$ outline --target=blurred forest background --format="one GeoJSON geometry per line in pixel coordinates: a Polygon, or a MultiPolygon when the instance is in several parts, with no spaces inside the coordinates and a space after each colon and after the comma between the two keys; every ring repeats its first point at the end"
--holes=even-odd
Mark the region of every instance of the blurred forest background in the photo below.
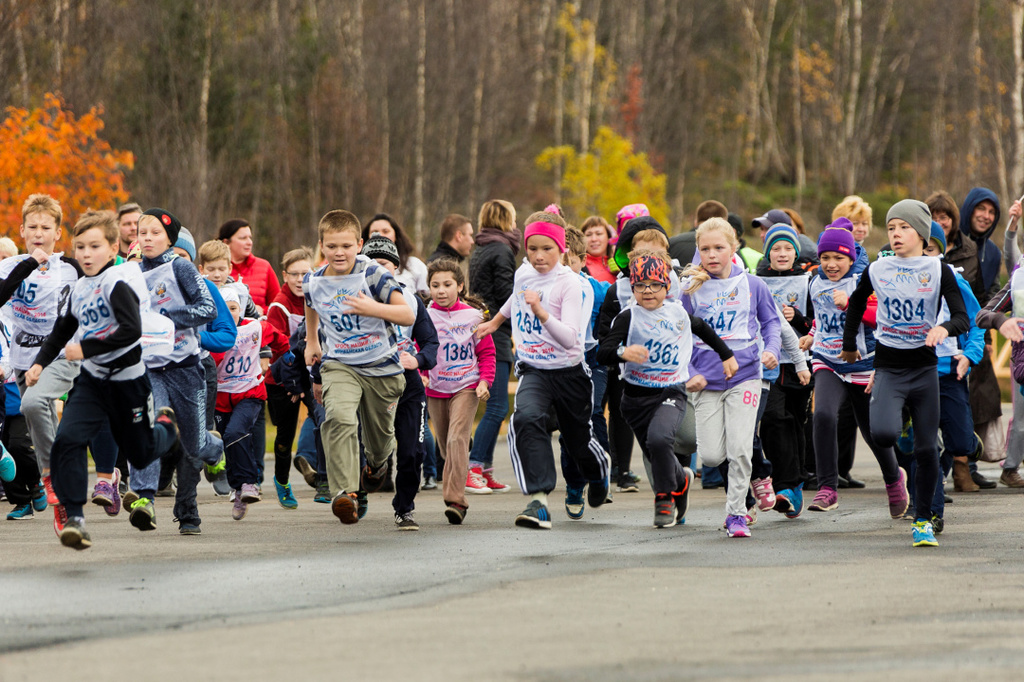
{"type": "Polygon", "coordinates": [[[872,202],[878,227],[891,201],[945,187],[959,200],[974,184],[988,185],[1007,203],[1024,191],[1024,0],[1004,0],[377,0],[3,0],[0,9],[0,105],[7,111],[0,137],[0,199],[5,233],[17,229],[23,197],[40,186],[62,188],[70,221],[88,205],[133,200],[170,209],[203,240],[227,218],[244,217],[254,225],[258,254],[276,263],[283,250],[314,242],[317,219],[330,208],[349,208],[364,220],[377,211],[391,212],[427,253],[435,246],[440,219],[452,211],[475,217],[483,199],[513,200],[522,217],[552,200],[562,201],[573,219],[598,210],[609,219],[623,203],[643,200],[677,232],[688,228],[697,202],[716,197],[748,219],[775,205],[801,211],[812,234],[828,221],[835,202],[855,192],[872,202]]]}

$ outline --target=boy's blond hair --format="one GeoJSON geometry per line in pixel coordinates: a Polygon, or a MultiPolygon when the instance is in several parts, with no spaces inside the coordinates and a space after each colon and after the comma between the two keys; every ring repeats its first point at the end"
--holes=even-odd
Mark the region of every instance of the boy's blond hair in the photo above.
{"type": "Polygon", "coordinates": [[[54,217],[58,229],[61,225],[63,214],[59,202],[51,196],[46,194],[39,193],[30,195],[23,205],[22,210],[22,215],[23,223],[31,213],[44,213],[54,217]]]}
{"type": "Polygon", "coordinates": [[[582,231],[575,227],[570,226],[565,229],[566,255],[571,254],[575,255],[577,258],[584,259],[586,254],[586,244],[585,237],[582,231]]]}
{"type": "Polygon", "coordinates": [[[226,243],[219,240],[210,240],[202,244],[197,252],[197,266],[202,267],[209,263],[220,260],[224,260],[228,262],[230,267],[230,250],[226,243]]]}
{"type": "Polygon", "coordinates": [[[312,267],[314,263],[313,254],[310,248],[304,246],[299,248],[291,250],[285,253],[282,258],[282,271],[285,271],[294,263],[304,260],[308,261],[312,267]]]}
{"type": "Polygon", "coordinates": [[[851,220],[851,222],[863,220],[870,225],[872,221],[872,209],[862,198],[856,195],[849,195],[842,200],[833,210],[831,220],[834,221],[840,217],[845,217],[851,220]]]}
{"type": "Polygon", "coordinates": [[[11,257],[19,254],[18,248],[14,241],[8,237],[0,238],[0,256],[5,257],[11,257]]]}
{"type": "Polygon", "coordinates": [[[322,217],[318,225],[318,239],[321,243],[325,235],[329,233],[349,231],[353,233],[357,240],[361,240],[361,225],[358,218],[351,212],[344,210],[336,209],[329,212],[322,217]]]}
{"type": "Polygon", "coordinates": [[[668,239],[662,231],[655,229],[647,229],[639,232],[634,235],[630,245],[636,244],[637,242],[654,243],[658,244],[661,249],[667,251],[669,244],[668,239]]]}
{"type": "Polygon", "coordinates": [[[99,228],[103,233],[104,237],[109,244],[116,244],[119,240],[119,235],[118,220],[116,215],[113,211],[105,210],[97,210],[89,209],[79,218],[74,227],[73,236],[76,238],[88,231],[95,228],[99,228]]]}

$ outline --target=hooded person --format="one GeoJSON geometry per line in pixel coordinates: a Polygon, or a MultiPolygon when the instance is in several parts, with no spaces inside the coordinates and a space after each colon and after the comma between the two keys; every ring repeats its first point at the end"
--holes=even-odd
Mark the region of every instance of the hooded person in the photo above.
{"type": "Polygon", "coordinates": [[[999,200],[995,193],[985,187],[974,187],[966,196],[960,209],[960,230],[963,235],[970,238],[977,246],[978,280],[970,283],[979,301],[983,306],[999,289],[999,274],[1001,269],[1002,255],[999,248],[991,241],[991,237],[999,223],[1001,215],[999,200]]]}
{"type": "MultiPolygon", "coordinates": [[[[793,220],[787,212],[781,209],[771,209],[761,216],[752,220],[751,225],[759,231],[762,244],[769,229],[778,224],[788,225],[797,231],[798,237],[800,257],[797,262],[804,270],[809,270],[818,264],[817,251],[815,242],[801,232],[802,226],[798,228],[794,225],[793,220]]],[[[755,267],[754,272],[767,266],[767,257],[762,257],[755,267]]]]}

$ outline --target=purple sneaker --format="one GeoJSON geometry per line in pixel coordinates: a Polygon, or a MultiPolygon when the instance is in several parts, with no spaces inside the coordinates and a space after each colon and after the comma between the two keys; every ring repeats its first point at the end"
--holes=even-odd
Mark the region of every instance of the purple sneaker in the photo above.
{"type": "Polygon", "coordinates": [[[116,516],[119,512],[121,508],[121,498],[117,487],[119,480],[119,472],[115,470],[114,476],[111,480],[103,479],[98,480],[94,488],[91,498],[93,503],[103,507],[107,515],[112,516],[116,516]]]}
{"type": "Polygon", "coordinates": [[[743,537],[743,538],[751,536],[746,520],[743,516],[728,515],[726,521],[725,526],[728,537],[732,538],[743,537]]]}
{"type": "Polygon", "coordinates": [[[239,490],[235,496],[232,509],[232,518],[237,521],[238,521],[244,518],[247,512],[248,504],[243,500],[243,496],[239,490]]]}
{"type": "Polygon", "coordinates": [[[823,512],[833,510],[838,507],[838,496],[836,490],[826,486],[822,486],[817,492],[811,504],[808,508],[809,511],[818,512],[823,512]]]}
{"type": "Polygon", "coordinates": [[[893,519],[900,519],[907,510],[909,505],[909,496],[906,485],[906,476],[903,469],[900,467],[898,481],[885,485],[888,497],[889,512],[893,519]]]}
{"type": "Polygon", "coordinates": [[[238,495],[235,496],[246,503],[253,503],[261,501],[261,493],[255,484],[249,484],[247,483],[242,485],[238,495]]]}

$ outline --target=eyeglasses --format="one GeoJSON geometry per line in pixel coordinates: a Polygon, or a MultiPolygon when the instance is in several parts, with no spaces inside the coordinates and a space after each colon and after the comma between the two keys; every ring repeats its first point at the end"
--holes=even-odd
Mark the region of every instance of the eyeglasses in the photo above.
{"type": "Polygon", "coordinates": [[[632,284],[632,291],[641,293],[648,291],[655,293],[662,291],[665,287],[665,284],[658,282],[653,282],[649,283],[640,283],[632,284]]]}
{"type": "Polygon", "coordinates": [[[305,276],[310,271],[296,272],[292,272],[284,271],[284,275],[293,278],[301,278],[305,276]]]}

